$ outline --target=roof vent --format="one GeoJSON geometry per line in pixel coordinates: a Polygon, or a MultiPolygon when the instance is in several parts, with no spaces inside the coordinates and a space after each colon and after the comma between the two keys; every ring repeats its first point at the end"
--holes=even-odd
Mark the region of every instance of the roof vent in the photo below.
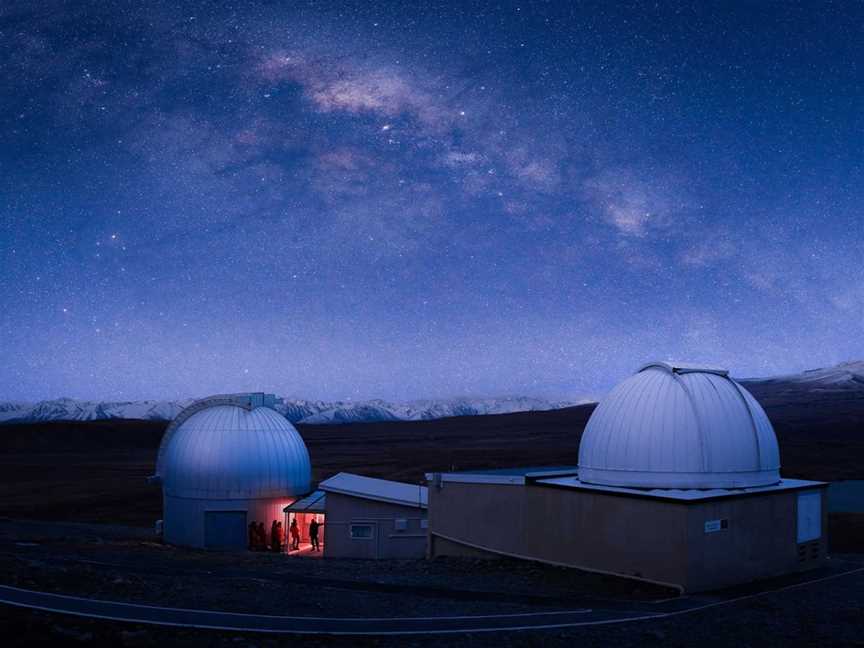
{"type": "Polygon", "coordinates": [[[722,376],[728,376],[730,372],[726,369],[715,367],[709,367],[692,364],[667,361],[656,361],[645,364],[638,370],[641,371],[654,367],[664,369],[672,373],[678,374],[695,373],[707,373],[722,376]]]}

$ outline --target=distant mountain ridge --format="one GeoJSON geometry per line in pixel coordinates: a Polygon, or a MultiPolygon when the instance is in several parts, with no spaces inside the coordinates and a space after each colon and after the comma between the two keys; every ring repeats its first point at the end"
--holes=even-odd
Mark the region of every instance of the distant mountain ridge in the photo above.
{"type": "MultiPolygon", "coordinates": [[[[363,401],[324,401],[287,398],[275,407],[292,422],[308,424],[334,424],[364,422],[429,420],[457,416],[472,416],[533,411],[545,411],[583,404],[589,401],[556,401],[527,397],[505,397],[501,398],[468,398],[420,400],[396,403],[378,399],[363,401]]],[[[62,420],[86,421],[112,419],[170,420],[194,400],[160,401],[81,401],[65,398],[34,403],[0,402],[0,423],[23,423],[62,420]]],[[[804,394],[830,400],[864,397],[864,360],[839,363],[835,366],[775,377],[738,379],[764,404],[801,400],[804,394]]]]}
{"type": "Polygon", "coordinates": [[[794,412],[795,425],[815,425],[820,421],[845,416],[851,422],[857,418],[859,425],[864,425],[861,408],[864,403],[864,361],[842,362],[832,367],[810,370],[795,374],[759,379],[750,379],[741,381],[764,407],[773,408],[775,418],[794,412]]]}
{"type": "Polygon", "coordinates": [[[740,381],[746,383],[788,383],[800,385],[810,385],[817,388],[821,386],[827,389],[848,388],[854,389],[859,388],[864,388],[864,360],[842,362],[832,367],[808,370],[797,374],[784,375],[768,378],[749,379],[740,381]]]}
{"type": "Polygon", "coordinates": [[[69,398],[60,398],[33,403],[11,402],[0,403],[0,423],[23,422],[37,422],[57,420],[73,420],[80,421],[116,419],[169,420],[193,400],[177,401],[81,401],[69,398]]]}
{"type": "MultiPolygon", "coordinates": [[[[502,398],[472,399],[424,400],[396,403],[381,400],[328,402],[299,399],[286,399],[274,407],[294,423],[331,424],[358,422],[427,420],[447,417],[498,414],[526,411],[543,411],[567,407],[578,403],[523,397],[506,397],[502,398]]],[[[115,419],[170,420],[195,399],[172,401],[81,401],[68,398],[61,398],[34,403],[0,402],[0,423],[22,423],[67,420],[84,421],[115,419]]]]}

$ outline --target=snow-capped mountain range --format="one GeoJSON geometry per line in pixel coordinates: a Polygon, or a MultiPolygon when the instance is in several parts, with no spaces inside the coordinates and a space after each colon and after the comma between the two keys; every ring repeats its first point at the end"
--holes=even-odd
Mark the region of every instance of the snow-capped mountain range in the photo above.
{"type": "Polygon", "coordinates": [[[68,398],[62,398],[34,403],[0,403],[0,422],[9,422],[18,421],[31,422],[57,420],[74,420],[127,419],[168,420],[174,417],[189,401],[136,401],[126,402],[80,401],[68,398]]]}
{"type": "MultiPolygon", "coordinates": [[[[583,404],[591,401],[555,401],[526,397],[505,397],[501,398],[473,399],[421,400],[398,403],[381,400],[333,402],[286,398],[275,407],[292,422],[312,424],[335,424],[356,422],[428,420],[447,417],[498,414],[526,411],[543,411],[583,404]]],[[[65,398],[34,403],[0,402],[0,423],[75,420],[125,419],[170,420],[192,401],[191,399],[174,401],[81,401],[65,398]]],[[[864,361],[853,361],[826,368],[805,371],[801,373],[767,378],[752,378],[739,380],[759,398],[773,399],[779,395],[805,390],[809,393],[841,394],[853,391],[864,395],[864,361]]]]}
{"type": "MultiPolygon", "coordinates": [[[[332,402],[297,399],[285,399],[274,407],[294,423],[327,424],[397,420],[422,420],[458,416],[482,415],[557,409],[578,404],[573,402],[554,401],[525,397],[504,397],[506,398],[429,400],[394,403],[382,400],[354,402],[344,401],[332,402]]],[[[114,419],[170,420],[194,400],[166,401],[138,401],[122,402],[82,401],[66,398],[60,398],[36,403],[0,402],[0,423],[70,420],[84,421],[114,419]]]]}

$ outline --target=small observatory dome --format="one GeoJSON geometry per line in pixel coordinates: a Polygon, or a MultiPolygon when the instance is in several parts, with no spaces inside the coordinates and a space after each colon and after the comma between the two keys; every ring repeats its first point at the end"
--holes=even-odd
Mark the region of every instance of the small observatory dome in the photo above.
{"type": "Polygon", "coordinates": [[[698,489],[755,487],[775,484],[780,481],[778,444],[771,424],[763,409],[746,389],[730,378],[727,370],[693,367],[658,362],[645,365],[635,374],[616,386],[598,406],[587,423],[579,448],[579,481],[601,485],[643,488],[698,489]]]}
{"type": "Polygon", "coordinates": [[[163,490],[164,516],[163,534],[166,541],[177,544],[218,548],[241,548],[246,546],[246,526],[252,521],[269,523],[273,520],[282,520],[282,507],[310,491],[311,465],[307,449],[298,432],[288,420],[271,407],[276,401],[274,396],[254,393],[217,396],[197,401],[182,411],[166,430],[159,450],[156,473],[163,490]]]}
{"type": "Polygon", "coordinates": [[[179,497],[231,499],[261,498],[303,494],[309,491],[311,476],[310,458],[302,438],[286,418],[268,407],[259,407],[250,410],[234,405],[215,405],[195,413],[179,425],[164,450],[160,472],[166,494],[179,497]]]}

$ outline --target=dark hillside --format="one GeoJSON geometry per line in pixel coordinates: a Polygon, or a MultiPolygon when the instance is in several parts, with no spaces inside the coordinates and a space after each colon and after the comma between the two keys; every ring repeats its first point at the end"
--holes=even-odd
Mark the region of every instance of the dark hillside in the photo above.
{"type": "Polygon", "coordinates": [[[577,463],[579,438],[595,405],[585,405],[558,410],[485,416],[458,417],[428,421],[371,423],[343,425],[298,426],[309,448],[317,478],[322,478],[339,470],[355,470],[371,475],[413,481],[421,478],[425,472],[462,469],[573,464],[577,463]]]}
{"type": "Polygon", "coordinates": [[[91,453],[143,450],[152,450],[157,448],[168,421],[155,421],[110,419],[89,421],[54,421],[34,423],[13,423],[0,426],[0,453],[30,452],[39,453],[91,453]]]}
{"type": "MultiPolygon", "coordinates": [[[[144,479],[154,471],[156,451],[167,422],[123,420],[0,425],[0,515],[23,517],[150,524],[161,515],[160,491],[147,485],[144,479]]],[[[297,426],[309,448],[317,481],[341,470],[413,482],[422,479],[425,472],[466,469],[577,464],[580,435],[594,406],[586,405],[560,410],[452,418],[427,421],[297,426]]],[[[864,396],[861,392],[827,393],[764,383],[747,385],[766,407],[780,440],[783,473],[787,476],[827,480],[864,477],[864,396]]]]}

